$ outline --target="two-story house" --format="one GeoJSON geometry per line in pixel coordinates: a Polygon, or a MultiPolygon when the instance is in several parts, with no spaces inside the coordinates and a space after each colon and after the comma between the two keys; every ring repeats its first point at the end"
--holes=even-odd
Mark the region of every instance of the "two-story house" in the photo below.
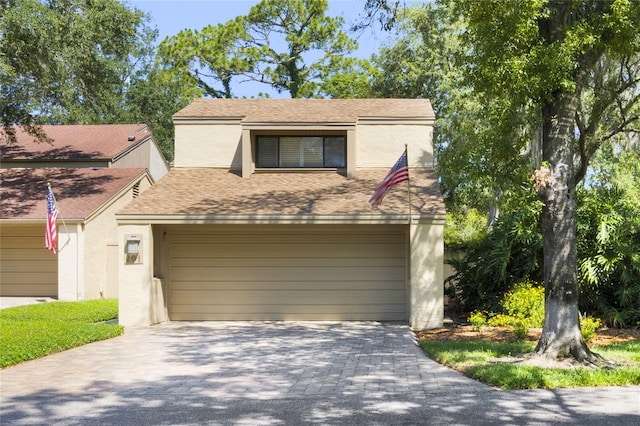
{"type": "Polygon", "coordinates": [[[433,168],[433,131],[434,113],[428,100],[420,99],[205,99],[196,101],[175,114],[175,167],[158,183],[118,212],[120,252],[120,322],[125,325],[147,325],[164,320],[381,320],[405,321],[417,329],[441,326],[443,318],[443,248],[444,206],[433,168]],[[407,147],[410,181],[392,187],[379,209],[372,209],[368,201],[376,188],[407,147]]]}
{"type": "Polygon", "coordinates": [[[0,146],[0,274],[0,295],[52,297],[64,300],[82,300],[103,297],[118,297],[118,232],[115,216],[116,212],[168,172],[168,166],[146,126],[139,124],[124,125],[48,125],[42,127],[50,142],[40,142],[20,128],[16,128],[16,142],[11,144],[4,140],[0,146]],[[48,184],[52,187],[60,214],[58,221],[58,241],[55,254],[45,249],[45,230],[48,184]]]}

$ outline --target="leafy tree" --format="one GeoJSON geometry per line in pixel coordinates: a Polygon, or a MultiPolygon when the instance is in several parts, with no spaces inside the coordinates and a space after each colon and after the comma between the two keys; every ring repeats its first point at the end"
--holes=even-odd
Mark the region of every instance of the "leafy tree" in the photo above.
{"type": "MultiPolygon", "coordinates": [[[[485,124],[473,129],[476,136],[460,143],[461,150],[447,151],[441,166],[446,176],[457,163],[464,172],[456,174],[457,186],[468,187],[475,194],[480,187],[466,182],[487,182],[488,193],[502,197],[505,188],[530,187],[522,171],[535,170],[533,184],[543,205],[541,220],[544,252],[545,326],[535,353],[553,358],[571,356],[584,361],[594,361],[598,358],[589,351],[580,334],[578,317],[576,185],[586,174],[593,155],[604,145],[608,144],[620,133],[638,131],[640,74],[638,68],[640,37],[636,23],[640,21],[640,2],[633,0],[572,1],[536,0],[515,3],[508,0],[477,1],[473,0],[443,0],[437,4],[462,22],[461,29],[450,38],[461,41],[462,49],[455,49],[456,64],[462,67],[464,87],[472,88],[481,108],[486,110],[485,124]],[[479,175],[485,169],[489,178],[479,175]]],[[[438,113],[455,118],[458,110],[444,108],[438,113]]],[[[455,139],[451,139],[446,149],[455,146],[455,139]]],[[[457,128],[465,129],[461,122],[457,128]]]]}
{"type": "Polygon", "coordinates": [[[143,29],[144,16],[141,12],[128,9],[116,0],[98,0],[91,2],[68,0],[61,1],[15,0],[4,0],[0,4],[2,18],[0,22],[0,70],[2,123],[6,136],[13,141],[10,125],[16,124],[26,125],[31,134],[39,136],[35,123],[100,122],[109,119],[121,100],[118,96],[123,91],[123,83],[133,70],[130,59],[138,56],[142,47],[138,42],[143,29]]]}
{"type": "Polygon", "coordinates": [[[206,27],[199,31],[184,30],[174,37],[164,40],[159,49],[161,61],[176,77],[197,87],[207,96],[229,98],[234,96],[232,80],[251,81],[267,85],[281,93],[286,92],[292,97],[315,97],[333,90],[326,82],[331,81],[342,86],[341,93],[359,93],[359,86],[354,82],[355,74],[351,74],[353,67],[367,65],[347,57],[358,45],[342,31],[343,19],[325,16],[328,6],[327,0],[264,0],[250,9],[248,14],[218,25],[206,27]],[[336,74],[346,73],[340,78],[334,78],[336,74]]]}
{"type": "Polygon", "coordinates": [[[48,140],[39,124],[89,124],[143,122],[149,125],[167,158],[172,158],[173,151],[171,115],[198,95],[179,82],[160,74],[154,66],[156,31],[148,27],[148,17],[138,10],[132,10],[115,0],[98,0],[90,2],[78,0],[0,0],[1,13],[0,28],[0,106],[3,130],[0,135],[10,142],[14,142],[13,125],[21,125],[38,140],[48,140]]]}

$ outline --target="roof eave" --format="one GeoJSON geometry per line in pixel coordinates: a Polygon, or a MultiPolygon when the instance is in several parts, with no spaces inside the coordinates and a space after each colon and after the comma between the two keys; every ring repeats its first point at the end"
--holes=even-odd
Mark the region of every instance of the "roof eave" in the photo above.
{"type": "Polygon", "coordinates": [[[362,214],[328,215],[303,214],[299,215],[270,215],[266,214],[234,215],[187,215],[181,214],[161,215],[116,214],[118,225],[135,224],[255,224],[272,224],[276,225],[285,224],[414,224],[423,224],[428,223],[444,225],[445,214],[415,214],[411,215],[405,214],[362,214]]]}

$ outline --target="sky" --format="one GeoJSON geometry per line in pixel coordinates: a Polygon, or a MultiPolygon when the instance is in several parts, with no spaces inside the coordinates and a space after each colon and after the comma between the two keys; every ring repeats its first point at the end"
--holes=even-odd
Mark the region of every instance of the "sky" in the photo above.
{"type": "MultiPolygon", "coordinates": [[[[243,0],[124,0],[128,4],[147,13],[151,16],[151,25],[158,28],[160,42],[166,37],[175,35],[181,30],[187,28],[199,30],[208,25],[214,25],[225,22],[238,16],[246,15],[251,7],[259,1],[243,0]]],[[[389,34],[382,31],[377,27],[366,30],[359,35],[349,33],[350,36],[358,41],[359,49],[352,55],[361,58],[368,58],[379,50],[389,38],[389,34]]],[[[345,31],[363,12],[364,0],[329,0],[328,16],[342,16],[345,21],[345,31]]],[[[250,96],[255,94],[255,88],[246,88],[250,91],[244,94],[241,87],[236,86],[234,90],[235,94],[241,96],[250,96]]],[[[268,92],[263,85],[259,91],[268,92]]],[[[274,92],[269,94],[274,97],[274,92]]]]}

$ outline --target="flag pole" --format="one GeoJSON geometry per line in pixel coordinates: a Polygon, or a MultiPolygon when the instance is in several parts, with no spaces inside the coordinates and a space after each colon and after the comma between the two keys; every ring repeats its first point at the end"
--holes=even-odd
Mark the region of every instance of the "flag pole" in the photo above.
{"type": "Polygon", "coordinates": [[[54,193],[51,189],[51,185],[50,182],[47,182],[47,186],[52,196],[57,209],[58,209],[58,218],[62,223],[64,228],[67,235],[67,240],[64,245],[62,245],[58,251],[62,251],[61,250],[70,240],[70,238],[68,228],[65,221],[58,206],[58,203],[54,193]]]}
{"type": "Polygon", "coordinates": [[[407,160],[407,177],[408,175],[407,182],[408,197],[409,211],[409,222],[410,226],[413,222],[412,217],[411,194],[410,179],[409,171],[408,150],[408,144],[405,143],[405,157],[407,160]]]}

